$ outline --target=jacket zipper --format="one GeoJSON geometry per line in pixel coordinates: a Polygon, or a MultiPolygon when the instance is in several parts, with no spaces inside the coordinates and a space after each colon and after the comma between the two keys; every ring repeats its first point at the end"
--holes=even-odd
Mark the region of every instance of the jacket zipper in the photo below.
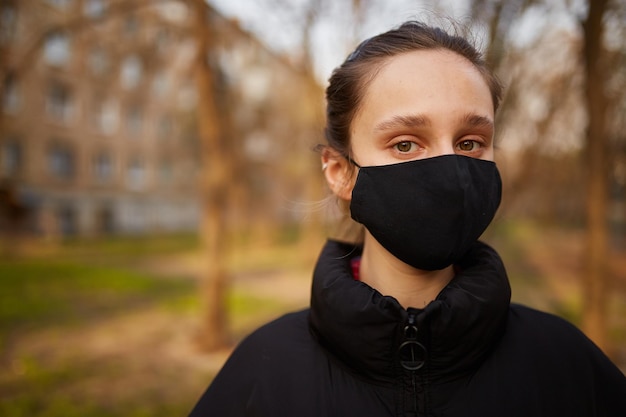
{"type": "Polygon", "coordinates": [[[419,412],[418,403],[417,380],[417,371],[421,369],[425,364],[427,351],[425,347],[417,340],[418,330],[415,313],[409,309],[407,323],[403,331],[403,341],[400,345],[399,350],[400,363],[403,369],[409,373],[411,377],[411,381],[413,410],[417,416],[419,412]]]}

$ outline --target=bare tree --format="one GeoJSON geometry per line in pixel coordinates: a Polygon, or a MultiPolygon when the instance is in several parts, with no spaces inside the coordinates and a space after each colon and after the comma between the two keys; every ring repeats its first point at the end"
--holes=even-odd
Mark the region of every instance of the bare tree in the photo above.
{"type": "Polygon", "coordinates": [[[608,0],[589,1],[587,17],[583,23],[584,45],[582,52],[584,61],[585,91],[585,103],[588,116],[588,124],[586,141],[587,195],[587,220],[586,257],[587,269],[583,281],[583,290],[585,305],[583,327],[588,336],[604,349],[608,348],[607,329],[607,290],[608,230],[607,222],[609,165],[608,146],[608,133],[606,128],[607,100],[605,93],[605,83],[607,72],[603,42],[604,27],[603,16],[607,8],[608,0]]]}
{"type": "Polygon", "coordinates": [[[216,100],[216,79],[215,66],[211,59],[214,34],[210,30],[206,4],[200,0],[192,0],[192,8],[195,18],[195,38],[198,44],[196,60],[196,83],[199,93],[198,98],[197,121],[200,140],[202,166],[201,191],[203,202],[202,209],[201,232],[204,248],[203,294],[205,314],[198,340],[201,347],[209,351],[218,349],[228,344],[228,335],[226,319],[226,289],[228,278],[225,262],[225,252],[227,233],[224,220],[228,207],[228,188],[229,158],[224,147],[224,128],[220,118],[216,100]]]}

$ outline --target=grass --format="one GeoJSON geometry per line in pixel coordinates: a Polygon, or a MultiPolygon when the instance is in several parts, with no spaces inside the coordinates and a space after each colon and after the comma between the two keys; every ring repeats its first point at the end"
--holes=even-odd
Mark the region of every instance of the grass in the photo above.
{"type": "MultiPolygon", "coordinates": [[[[143,238],[121,238],[66,241],[27,250],[28,255],[13,259],[0,259],[0,415],[13,417],[124,416],[136,417],[186,415],[216,370],[196,368],[160,357],[169,350],[159,345],[172,344],[173,336],[182,335],[181,347],[192,345],[193,329],[177,331],[177,323],[189,323],[201,314],[197,283],[192,277],[155,274],[137,267],[143,260],[164,258],[197,251],[199,242],[194,237],[181,235],[143,238]],[[136,342],[133,329],[125,331],[124,323],[136,323],[137,333],[146,332],[150,337],[147,342],[136,342]]],[[[228,299],[230,317],[244,334],[242,327],[259,325],[249,316],[268,317],[286,309],[282,302],[242,292],[232,292],[228,299]]]]}
{"type": "Polygon", "coordinates": [[[138,272],[109,267],[95,266],[67,261],[21,260],[0,263],[0,335],[12,330],[33,330],[39,327],[51,325],[80,325],[101,316],[161,301],[170,301],[176,297],[188,294],[194,290],[194,286],[190,281],[158,279],[138,272]]]}
{"type": "Polygon", "coordinates": [[[144,415],[165,416],[188,407],[188,403],[175,405],[162,403],[156,394],[147,399],[137,386],[138,398],[134,402],[104,404],[95,396],[91,397],[77,389],[85,380],[97,380],[104,388],[122,366],[112,366],[116,361],[106,357],[101,363],[91,363],[84,352],[77,354],[77,358],[58,353],[58,345],[35,355],[10,348],[15,345],[21,346],[20,339],[27,336],[31,339],[39,332],[55,335],[97,327],[99,323],[141,309],[167,309],[175,303],[192,305],[196,288],[192,281],[159,278],[134,271],[113,267],[92,266],[69,260],[56,261],[36,259],[0,262],[0,325],[1,345],[7,352],[2,359],[3,377],[0,377],[0,415],[16,417],[25,416],[58,417],[65,416],[106,416],[117,415],[140,416],[144,415]]]}

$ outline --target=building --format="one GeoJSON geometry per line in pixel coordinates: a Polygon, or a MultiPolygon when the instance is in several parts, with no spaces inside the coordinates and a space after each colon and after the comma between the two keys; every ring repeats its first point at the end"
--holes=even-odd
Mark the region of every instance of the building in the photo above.
{"type": "MultiPolygon", "coordinates": [[[[6,209],[3,216],[5,228],[17,225],[36,234],[95,235],[106,233],[143,233],[149,231],[175,231],[196,229],[199,220],[200,206],[198,175],[200,168],[195,118],[196,91],[192,63],[196,53],[196,43],[189,31],[191,15],[183,1],[157,2],[138,8],[133,1],[79,0],[2,0],[0,4],[2,71],[2,117],[0,123],[0,185],[6,209]]],[[[301,76],[285,60],[273,55],[251,36],[207,6],[210,23],[219,26],[223,32],[216,54],[229,102],[237,111],[232,117],[230,134],[234,141],[241,141],[241,151],[235,152],[240,166],[269,164],[273,157],[266,154],[272,149],[290,150],[293,146],[274,146],[293,139],[293,131],[303,131],[292,122],[264,123],[268,108],[299,110],[302,96],[295,93],[301,76]],[[283,85],[295,85],[291,95],[271,98],[270,86],[275,85],[277,77],[283,85]]],[[[262,174],[243,175],[238,186],[245,195],[251,184],[276,184],[274,168],[262,174]]],[[[278,217],[285,209],[273,205],[278,217]]],[[[285,181],[298,181],[292,172],[285,181]]]]}

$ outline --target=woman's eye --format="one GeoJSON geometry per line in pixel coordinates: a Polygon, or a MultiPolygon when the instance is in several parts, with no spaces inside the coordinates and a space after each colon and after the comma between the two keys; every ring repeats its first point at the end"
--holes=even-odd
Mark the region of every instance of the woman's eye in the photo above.
{"type": "Polygon", "coordinates": [[[394,145],[396,149],[400,152],[404,153],[409,152],[412,150],[414,145],[413,142],[408,141],[404,141],[398,143],[394,145]]]}
{"type": "Polygon", "coordinates": [[[480,145],[477,141],[471,140],[463,140],[465,141],[461,141],[458,145],[458,149],[462,151],[468,152],[476,150],[480,145]]]}

